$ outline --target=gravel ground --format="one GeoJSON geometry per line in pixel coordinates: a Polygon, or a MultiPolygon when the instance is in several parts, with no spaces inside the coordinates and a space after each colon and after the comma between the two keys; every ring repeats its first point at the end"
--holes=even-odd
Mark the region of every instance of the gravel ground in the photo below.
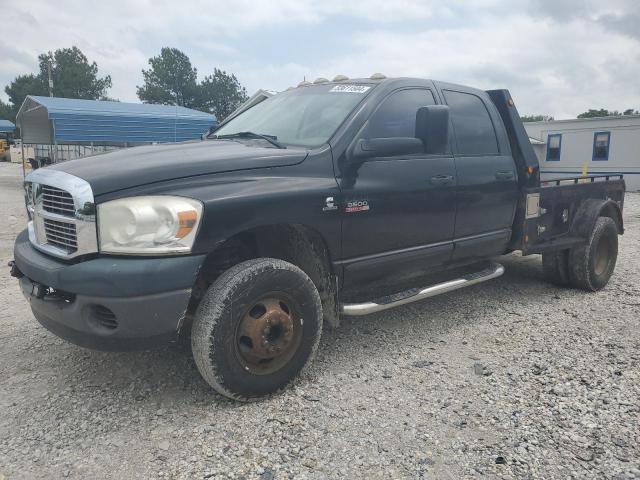
{"type": "MultiPolygon", "coordinates": [[[[507,273],[498,280],[366,318],[347,318],[339,329],[325,332],[313,368],[296,386],[273,398],[251,404],[236,404],[215,394],[200,377],[187,350],[177,345],[153,352],[116,354],[88,351],[62,341],[38,325],[6,268],[0,270],[0,478],[245,478],[249,479],[324,478],[614,478],[640,478],[640,194],[627,194],[625,216],[627,232],[621,239],[618,267],[607,289],[597,294],[555,288],[542,282],[540,257],[503,257],[507,273]]],[[[18,166],[0,163],[0,258],[4,266],[12,257],[13,238],[25,225],[18,166]]]]}

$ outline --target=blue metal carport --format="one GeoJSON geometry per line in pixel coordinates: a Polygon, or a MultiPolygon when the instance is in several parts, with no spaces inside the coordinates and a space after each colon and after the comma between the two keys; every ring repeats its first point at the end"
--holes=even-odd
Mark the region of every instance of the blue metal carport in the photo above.
{"type": "Polygon", "coordinates": [[[183,107],[161,105],[73,99],[36,96],[27,96],[17,115],[17,123],[20,128],[23,143],[56,145],[60,144],[129,146],[157,142],[176,142],[197,139],[217,122],[213,115],[183,107]]]}
{"type": "Polygon", "coordinates": [[[6,120],[0,119],[0,133],[12,133],[15,129],[16,128],[14,124],[8,120],[6,120]]]}

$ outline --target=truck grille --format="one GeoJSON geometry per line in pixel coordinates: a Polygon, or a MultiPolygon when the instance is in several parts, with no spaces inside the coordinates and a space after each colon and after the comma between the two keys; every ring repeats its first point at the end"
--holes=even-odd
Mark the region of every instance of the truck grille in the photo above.
{"type": "Polygon", "coordinates": [[[77,251],[77,241],[76,226],[75,224],[53,220],[49,218],[43,218],[46,238],[47,243],[55,246],[64,250],[68,253],[72,253],[77,251]]]}
{"type": "Polygon", "coordinates": [[[61,171],[42,168],[29,173],[25,180],[27,207],[31,220],[28,225],[29,239],[33,246],[46,254],[65,259],[71,259],[79,256],[98,252],[97,235],[95,220],[95,204],[91,187],[85,180],[61,171]]]}
{"type": "Polygon", "coordinates": [[[58,188],[46,185],[42,185],[42,206],[43,210],[60,215],[72,217],[75,215],[75,207],[73,198],[69,192],[58,188]]]}

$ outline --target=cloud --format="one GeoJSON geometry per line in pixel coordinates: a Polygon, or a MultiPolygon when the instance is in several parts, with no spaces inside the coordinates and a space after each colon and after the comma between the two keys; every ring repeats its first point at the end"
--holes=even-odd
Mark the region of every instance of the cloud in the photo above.
{"type": "Polygon", "coordinates": [[[633,38],[640,40],[640,15],[614,15],[608,14],[600,16],[597,21],[606,28],[614,32],[618,32],[633,38]]]}
{"type": "Polygon", "coordinates": [[[538,21],[532,17],[522,15],[511,17],[502,22],[496,22],[490,16],[476,25],[452,28],[433,28],[424,32],[408,33],[386,30],[361,32],[353,40],[359,51],[347,57],[338,59],[323,70],[367,76],[375,70],[394,75],[432,78],[485,88],[510,88],[521,112],[550,114],[560,117],[571,117],[596,105],[619,110],[639,104],[637,81],[633,82],[633,76],[640,77],[640,53],[638,42],[624,36],[611,36],[604,28],[591,25],[587,28],[578,20],[565,23],[560,30],[551,23],[538,21]]]}
{"type": "Polygon", "coordinates": [[[101,75],[111,74],[114,85],[108,95],[126,101],[136,101],[135,87],[142,83],[141,69],[147,68],[147,60],[165,46],[178,47],[189,55],[201,78],[217,67],[234,73],[251,93],[259,88],[281,90],[306,78],[329,77],[339,73],[355,77],[380,71],[390,75],[434,78],[486,88],[510,87],[521,112],[550,114],[560,118],[573,116],[589,108],[602,107],[613,109],[640,108],[640,22],[636,0],[582,1],[558,0],[370,0],[366,2],[346,2],[342,0],[185,1],[179,5],[165,0],[112,0],[108,2],[22,0],[6,10],[0,49],[0,85],[4,85],[17,75],[35,71],[39,52],[76,45],[99,66],[101,75]]]}

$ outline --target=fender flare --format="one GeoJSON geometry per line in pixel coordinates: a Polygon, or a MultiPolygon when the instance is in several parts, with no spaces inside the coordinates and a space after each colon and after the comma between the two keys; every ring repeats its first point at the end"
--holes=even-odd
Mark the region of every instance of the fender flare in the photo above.
{"type": "Polygon", "coordinates": [[[575,215],[570,230],[573,235],[588,239],[593,229],[598,218],[603,216],[612,218],[616,224],[619,236],[624,233],[624,227],[621,207],[614,200],[592,199],[588,199],[581,202],[575,215]]]}

